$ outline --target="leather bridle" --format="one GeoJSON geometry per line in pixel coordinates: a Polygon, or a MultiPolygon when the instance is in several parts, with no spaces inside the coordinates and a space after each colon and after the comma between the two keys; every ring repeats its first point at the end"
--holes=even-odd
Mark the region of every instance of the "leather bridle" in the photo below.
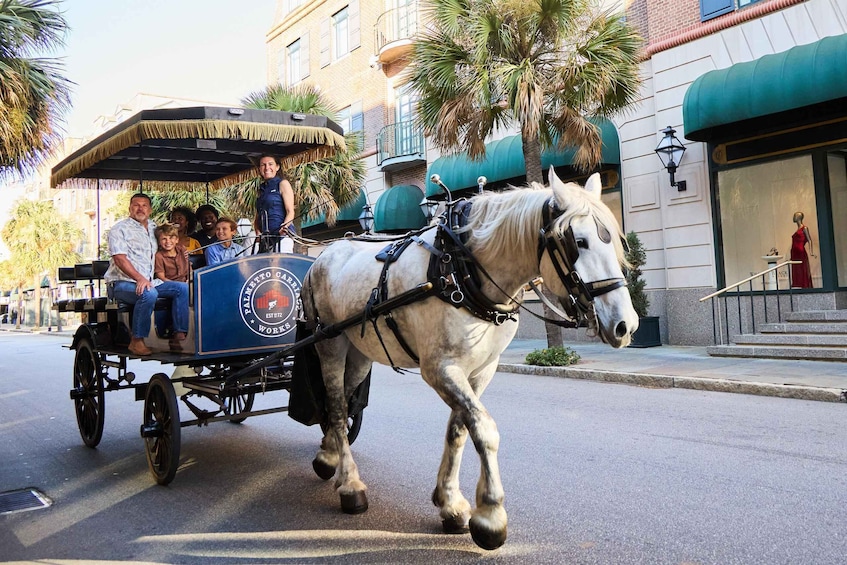
{"type": "MultiPolygon", "coordinates": [[[[593,301],[597,297],[627,285],[625,278],[613,278],[584,282],[574,266],[579,256],[579,246],[570,224],[563,230],[560,222],[557,221],[563,213],[552,198],[545,202],[542,213],[544,227],[540,231],[538,247],[538,260],[540,264],[546,250],[561,281],[568,293],[568,297],[560,299],[568,319],[577,324],[584,321],[591,323],[596,319],[593,301]]],[[[605,243],[611,242],[611,236],[606,228],[595,219],[601,240],[605,243]]]]}

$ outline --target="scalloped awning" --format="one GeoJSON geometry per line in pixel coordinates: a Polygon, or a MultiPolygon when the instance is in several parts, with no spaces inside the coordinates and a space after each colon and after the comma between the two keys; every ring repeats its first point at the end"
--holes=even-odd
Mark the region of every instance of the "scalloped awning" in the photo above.
{"type": "MultiPolygon", "coordinates": [[[[520,136],[516,135],[486,143],[486,155],[482,161],[473,161],[465,154],[448,155],[437,159],[431,164],[427,174],[426,197],[442,195],[441,189],[429,180],[432,174],[439,174],[443,183],[452,191],[456,191],[477,186],[477,178],[484,175],[489,183],[522,177],[527,175],[520,136]]],[[[602,144],[602,164],[620,164],[620,147],[619,138],[614,124],[606,120],[597,122],[600,129],[602,144]]],[[[577,148],[569,148],[564,150],[553,149],[542,151],[542,169],[547,170],[551,166],[572,165],[577,148]]]]}
{"type": "Polygon", "coordinates": [[[697,78],[686,91],[683,103],[683,120],[686,139],[698,141],[709,141],[715,137],[715,129],[725,125],[847,97],[847,34],[825,38],[810,44],[794,47],[781,53],[766,55],[754,61],[736,64],[724,69],[710,71],[697,78]]]}
{"type": "Polygon", "coordinates": [[[377,200],[374,206],[374,230],[378,232],[401,231],[406,231],[420,228],[426,225],[426,218],[419,205],[423,197],[423,192],[417,186],[409,185],[396,185],[385,191],[377,200]]]}

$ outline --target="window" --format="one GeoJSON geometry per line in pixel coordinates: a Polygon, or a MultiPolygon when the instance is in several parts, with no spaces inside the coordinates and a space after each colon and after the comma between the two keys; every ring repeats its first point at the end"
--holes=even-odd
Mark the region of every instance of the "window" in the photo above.
{"type": "Polygon", "coordinates": [[[395,139],[395,151],[397,155],[408,155],[421,152],[422,148],[420,131],[415,127],[414,120],[417,104],[419,97],[418,93],[408,84],[395,89],[395,116],[396,120],[395,139]]]}
{"type": "MultiPolygon", "coordinates": [[[[792,245],[796,245],[796,233],[799,227],[794,222],[795,213],[803,213],[803,224],[808,227],[817,257],[812,257],[812,248],[806,245],[812,288],[822,288],[822,282],[818,229],[817,206],[811,154],[786,159],[736,168],[718,172],[720,217],[726,284],[733,284],[767,268],[767,259],[763,258],[776,249],[784,261],[791,258],[792,245]]],[[[789,269],[781,269],[777,274],[779,289],[788,289],[789,269]]],[[[753,281],[753,290],[762,290],[762,280],[753,281]]],[[[791,275],[793,286],[798,286],[797,273],[796,269],[791,275]]],[[[840,189],[843,199],[844,189],[840,189]]]]}
{"type": "Polygon", "coordinates": [[[735,10],[734,0],[701,0],[700,5],[701,21],[706,21],[735,10]]]}
{"type": "Polygon", "coordinates": [[[286,63],[285,84],[289,86],[296,84],[308,76],[309,76],[309,47],[308,32],[299,39],[288,45],[286,49],[286,63]]]}
{"type": "Polygon", "coordinates": [[[283,16],[293,11],[297,8],[302,4],[302,0],[284,0],[283,5],[283,16]]]}
{"type": "Polygon", "coordinates": [[[333,32],[332,42],[334,47],[333,52],[333,58],[337,60],[349,52],[349,37],[348,14],[348,8],[346,7],[332,16],[332,28],[333,32]]]}
{"type": "Polygon", "coordinates": [[[324,67],[337,60],[360,46],[360,31],[359,0],[353,0],[347,6],[335,13],[332,17],[321,20],[320,25],[320,66],[324,67]]]}
{"type": "Polygon", "coordinates": [[[300,81],[300,41],[299,39],[287,46],[287,52],[286,56],[287,62],[287,68],[288,72],[286,78],[286,84],[291,85],[295,84],[300,81]]]}
{"type": "Polygon", "coordinates": [[[835,263],[839,287],[847,287],[847,216],[844,212],[847,208],[847,149],[828,152],[826,154],[832,214],[834,241],[835,263]]]}

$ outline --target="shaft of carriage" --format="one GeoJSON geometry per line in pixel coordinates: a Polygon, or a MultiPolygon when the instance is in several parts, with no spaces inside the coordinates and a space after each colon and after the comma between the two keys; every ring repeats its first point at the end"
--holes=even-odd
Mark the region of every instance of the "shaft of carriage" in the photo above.
{"type": "Polygon", "coordinates": [[[317,327],[311,335],[299,340],[260,360],[229,375],[226,380],[226,385],[231,385],[265,367],[270,366],[287,357],[299,349],[310,346],[319,341],[335,337],[348,328],[366,321],[371,321],[386,313],[424,298],[431,293],[434,285],[430,282],[421,283],[409,290],[376,305],[367,311],[330,325],[317,327]]]}

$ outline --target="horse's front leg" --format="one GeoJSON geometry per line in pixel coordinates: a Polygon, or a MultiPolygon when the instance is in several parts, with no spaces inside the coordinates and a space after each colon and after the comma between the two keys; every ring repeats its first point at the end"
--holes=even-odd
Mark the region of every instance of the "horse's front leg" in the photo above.
{"type": "Polygon", "coordinates": [[[468,531],[468,524],[471,513],[471,506],[461,492],[459,481],[459,474],[462,456],[468,433],[462,419],[461,411],[453,410],[448,421],[443,454],[438,473],[436,486],[432,494],[432,503],[439,508],[444,532],[450,534],[464,533],[468,531]]]}
{"type": "Polygon", "coordinates": [[[424,377],[452,409],[438,481],[433,496],[433,502],[440,507],[445,531],[455,531],[464,524],[468,504],[460,492],[458,476],[462,451],[466,439],[469,434],[480,457],[480,476],[476,491],[476,508],[472,513],[468,524],[472,537],[477,545],[486,549],[495,549],[504,543],[507,535],[507,515],[503,507],[504,493],[500,477],[497,456],[499,445],[499,434],[495,423],[479,399],[479,395],[490,381],[496,369],[496,363],[488,366],[477,374],[471,383],[460,368],[456,366],[445,367],[435,373],[428,373],[424,377]]]}

